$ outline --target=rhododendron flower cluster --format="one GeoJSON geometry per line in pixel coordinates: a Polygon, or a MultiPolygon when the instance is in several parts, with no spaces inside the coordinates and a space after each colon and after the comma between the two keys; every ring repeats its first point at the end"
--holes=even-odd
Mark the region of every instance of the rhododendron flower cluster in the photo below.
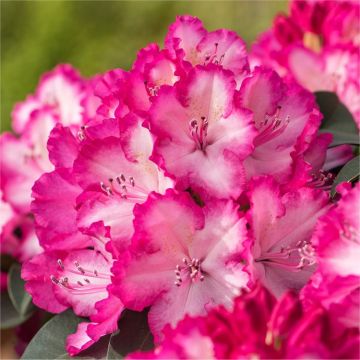
{"type": "MultiPolygon", "coordinates": [[[[14,135],[7,133],[1,136],[2,252],[11,254],[23,262],[21,276],[34,305],[55,315],[68,309],[81,318],[74,333],[67,333],[66,350],[72,357],[89,348],[103,336],[126,331],[119,324],[128,311],[144,313],[156,347],[151,353],[134,353],[131,358],[297,358],[312,357],[355,358],[359,356],[359,269],[359,186],[344,183],[337,186],[335,198],[329,195],[338,168],[354,157],[354,148],[346,144],[331,148],[332,134],[320,131],[323,116],[309,85],[296,76],[288,61],[274,65],[282,55],[264,48],[273,62],[251,68],[243,39],[230,30],[207,31],[198,18],[180,15],[170,27],[163,48],[153,43],[140,50],[130,70],[114,69],[84,81],[70,65],[60,65],[43,77],[35,93],[16,106],[13,113],[14,135]]],[[[334,24],[327,19],[332,13],[324,2],[292,2],[292,17],[278,19],[275,26],[288,26],[299,38],[287,37],[286,57],[292,58],[292,51],[304,51],[311,32],[313,43],[330,27],[324,46],[330,47],[308,56],[325,61],[333,46],[355,47],[353,36],[357,7],[350,2],[331,16],[346,16],[346,28],[340,19],[334,24]],[[312,24],[321,28],[306,28],[312,24]]],[[[270,46],[276,41],[277,28],[264,35],[263,43],[270,46]]],[[[352,103],[340,88],[332,88],[357,116],[352,103]]],[[[345,66],[357,66],[350,57],[345,66]]],[[[342,86],[351,80],[346,73],[342,86]]],[[[254,49],[251,62],[257,57],[254,49]]]]}
{"type": "Polygon", "coordinates": [[[261,34],[253,46],[251,56],[252,64],[269,66],[283,76],[293,78],[303,86],[311,91],[326,90],[336,92],[339,97],[354,115],[359,127],[360,125],[360,70],[359,65],[360,53],[360,5],[358,1],[347,0],[343,1],[336,1],[316,0],[312,1],[296,0],[291,0],[290,4],[289,15],[279,14],[274,20],[272,28],[261,34]]]}
{"type": "Polygon", "coordinates": [[[15,134],[7,133],[2,134],[0,140],[1,162],[1,189],[2,193],[1,200],[1,252],[9,254],[22,261],[26,260],[35,254],[41,252],[41,248],[35,235],[32,216],[30,212],[31,194],[31,189],[35,181],[44,173],[53,170],[52,159],[49,159],[47,147],[51,148],[51,141],[48,145],[49,134],[56,124],[63,124],[67,126],[74,132],[80,129],[86,118],[92,110],[85,103],[88,96],[87,92],[90,84],[79,76],[77,71],[69,65],[60,65],[52,71],[45,74],[41,79],[35,93],[28,96],[26,100],[17,104],[14,108],[12,115],[12,124],[15,134]]]}
{"type": "Polygon", "coordinates": [[[278,302],[266,289],[258,285],[253,290],[235,299],[233,309],[229,311],[222,306],[211,310],[205,317],[191,317],[187,316],[177,324],[176,328],[172,328],[168,325],[164,330],[165,339],[162,344],[150,353],[133,353],[127,359],[235,359],[260,358],[279,359],[283,358],[294,359],[322,359],[359,358],[359,329],[355,327],[351,328],[341,327],[332,322],[333,318],[327,310],[320,306],[314,306],[305,310],[298,297],[292,292],[285,293],[278,302]]]}

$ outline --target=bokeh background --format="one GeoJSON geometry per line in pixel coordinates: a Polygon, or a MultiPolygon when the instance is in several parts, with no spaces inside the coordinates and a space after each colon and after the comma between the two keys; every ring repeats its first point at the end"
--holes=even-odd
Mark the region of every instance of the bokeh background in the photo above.
{"type": "Polygon", "coordinates": [[[79,69],[82,74],[87,77],[117,67],[129,69],[139,49],[151,42],[157,42],[162,44],[168,27],[178,14],[189,14],[197,16],[202,19],[208,29],[213,30],[222,27],[235,30],[249,43],[255,39],[256,35],[270,26],[273,17],[277,12],[286,10],[287,5],[285,0],[268,1],[264,0],[234,1],[55,1],[23,1],[1,0],[1,131],[10,129],[10,114],[14,103],[23,99],[29,93],[33,91],[41,74],[62,62],[69,62],[79,69]]]}

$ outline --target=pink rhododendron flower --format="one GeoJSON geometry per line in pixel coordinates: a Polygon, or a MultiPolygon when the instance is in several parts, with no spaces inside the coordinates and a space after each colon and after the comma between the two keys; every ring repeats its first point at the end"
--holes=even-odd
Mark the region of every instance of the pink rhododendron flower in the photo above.
{"type": "Polygon", "coordinates": [[[247,283],[247,274],[243,272],[240,257],[242,246],[242,240],[246,238],[245,219],[240,219],[236,206],[231,202],[214,200],[203,209],[196,205],[189,195],[168,190],[165,195],[152,193],[144,204],[136,206],[134,210],[135,217],[134,224],[135,231],[127,258],[121,257],[114,267],[116,291],[127,308],[139,311],[150,305],[149,324],[156,341],[161,340],[161,330],[166,323],[174,324],[186,314],[198,315],[203,314],[214,305],[223,304],[230,308],[232,300],[247,283]]]}
{"type": "Polygon", "coordinates": [[[132,112],[140,116],[146,117],[146,113],[151,105],[151,100],[163,85],[173,85],[179,78],[176,74],[178,70],[178,64],[177,60],[170,57],[169,53],[165,50],[160,50],[156,44],[151,44],[140,51],[131,71],[127,72],[121,69],[117,69],[111,70],[98,78],[94,83],[94,93],[100,100],[100,105],[97,109],[97,113],[100,118],[120,118],[132,112]]]}
{"type": "Polygon", "coordinates": [[[82,104],[86,95],[86,83],[70,65],[60,65],[42,77],[35,93],[22,102],[16,105],[12,114],[12,127],[20,136],[15,136],[9,133],[1,134],[0,141],[1,189],[3,193],[3,198],[13,209],[16,214],[13,220],[1,231],[2,243],[7,243],[2,248],[2,252],[7,252],[22,261],[41,251],[34,233],[30,212],[31,189],[35,181],[44,173],[53,170],[53,164],[49,160],[47,146],[49,135],[55,124],[60,123],[70,126],[75,133],[84,120],[85,109],[82,104]]]}
{"type": "MultiPolygon", "coordinates": [[[[316,135],[321,119],[313,95],[304,90],[294,83],[285,83],[275,72],[258,67],[254,70],[252,74],[243,81],[238,95],[240,104],[254,112],[254,120],[258,133],[254,140],[255,151],[245,160],[244,164],[248,179],[253,176],[267,174],[272,175],[280,182],[285,182],[290,179],[293,168],[293,159],[299,156],[303,157],[311,142],[317,142],[316,135]]],[[[317,155],[325,154],[326,147],[317,155]]]]}
{"type": "Polygon", "coordinates": [[[55,251],[51,252],[47,251],[34,257],[23,265],[22,276],[26,282],[26,289],[32,295],[34,303],[40,307],[52,312],[60,312],[70,306],[73,307],[75,313],[82,316],[89,316],[93,311],[93,304],[107,296],[107,292],[106,287],[111,283],[110,279],[111,275],[110,269],[112,264],[111,257],[106,251],[100,253],[94,250],[82,249],[67,252],[55,251]],[[46,295],[44,297],[44,289],[47,288],[46,295]]]}
{"type": "Polygon", "coordinates": [[[260,280],[277,298],[287,290],[293,290],[298,291],[304,286],[315,269],[316,257],[311,241],[311,237],[318,217],[324,214],[329,207],[328,195],[324,191],[304,188],[282,195],[279,187],[271,177],[255,178],[251,183],[249,193],[250,209],[247,215],[251,231],[251,239],[248,245],[249,257],[250,262],[248,266],[252,281],[260,280]]]}
{"type": "Polygon", "coordinates": [[[315,230],[312,241],[315,247],[318,265],[317,271],[312,277],[310,283],[304,288],[302,292],[305,302],[318,302],[331,311],[338,313],[338,320],[349,325],[358,326],[360,320],[359,315],[360,275],[358,263],[360,252],[360,239],[359,235],[360,219],[360,209],[359,205],[360,193],[360,187],[357,183],[352,190],[350,184],[345,183],[338,186],[341,197],[337,205],[320,218],[315,230]]]}
{"type": "Polygon", "coordinates": [[[158,94],[150,110],[150,124],[151,132],[157,136],[153,158],[170,174],[177,178],[177,186],[183,190],[190,186],[201,193],[206,195],[210,194],[219,198],[238,197],[243,189],[245,179],[242,161],[253,149],[252,141],[255,134],[252,123],[252,117],[250,113],[236,105],[234,101],[235,89],[235,82],[232,74],[214,65],[209,65],[205,67],[198,67],[191,71],[187,77],[180,81],[173,87],[164,87],[158,94]]]}
{"type": "Polygon", "coordinates": [[[132,210],[135,204],[144,202],[151,191],[163,192],[167,188],[172,186],[172,181],[163,175],[156,165],[148,159],[152,151],[153,145],[153,138],[147,129],[141,126],[141,119],[133,114],[128,114],[122,119],[106,119],[100,122],[90,123],[81,129],[81,137],[75,137],[68,128],[58,124],[51,133],[48,143],[49,157],[57,169],[42,176],[34,185],[32,209],[40,242],[45,248],[60,249],[76,248],[86,246],[88,236],[80,232],[90,228],[92,224],[101,221],[110,228],[112,240],[118,242],[124,241],[128,242],[132,234],[132,210]]]}
{"type": "Polygon", "coordinates": [[[231,71],[235,77],[235,79],[240,81],[243,76],[248,73],[249,69],[245,43],[235,32],[224,29],[209,32],[204,28],[202,23],[198,18],[190,16],[178,16],[176,20],[170,27],[165,42],[165,46],[172,56],[181,60],[185,69],[198,65],[216,64],[221,66],[225,69],[231,71]]]}
{"type": "Polygon", "coordinates": [[[86,94],[85,89],[85,82],[71,65],[64,64],[58,66],[53,70],[43,75],[36,90],[35,94],[29,96],[25,101],[21,102],[16,105],[12,114],[13,120],[13,129],[18,133],[22,133],[34,110],[43,110],[48,109],[56,121],[63,123],[65,125],[81,125],[83,121],[83,115],[84,111],[82,104],[86,94]]]}
{"type": "Polygon", "coordinates": [[[146,201],[148,194],[153,191],[162,193],[168,188],[173,186],[172,181],[168,178],[158,169],[157,165],[148,159],[153,147],[153,140],[148,130],[142,127],[137,116],[130,114],[120,122],[120,137],[108,137],[101,139],[85,140],[79,153],[74,163],[73,172],[78,183],[84,191],[78,199],[78,204],[81,203],[77,216],[77,226],[81,229],[89,228],[94,222],[103,221],[105,225],[110,227],[112,240],[123,244],[127,244],[133,232],[133,209],[136,204],[146,201]]]}
{"type": "MultiPolygon", "coordinates": [[[[87,348],[105,334],[113,332],[117,329],[117,322],[123,307],[122,302],[111,294],[111,269],[114,259],[119,254],[112,246],[108,247],[109,251],[104,248],[109,240],[109,231],[100,224],[96,224],[96,227],[102,227],[102,236],[92,237],[93,243],[91,248],[66,251],[47,251],[34,257],[23,265],[22,272],[22,277],[26,282],[25,288],[31,295],[35,304],[41,308],[51,312],[58,313],[63,311],[70,306],[77,315],[90,317],[91,323],[81,323],[76,333],[68,337],[67,344],[69,353],[73,355],[87,348]]],[[[100,234],[101,230],[97,230],[95,234],[100,234]]]]}
{"type": "Polygon", "coordinates": [[[2,190],[4,195],[4,199],[9,203],[17,210],[23,212],[28,212],[31,200],[31,188],[36,179],[44,172],[50,171],[52,167],[47,155],[46,144],[48,136],[55,122],[51,114],[47,111],[36,111],[32,116],[31,120],[28,124],[21,137],[18,138],[9,133],[2,134],[0,139],[2,190]]]}
{"type": "Polygon", "coordinates": [[[360,83],[359,79],[360,9],[358,2],[352,1],[303,1],[293,0],[291,3],[289,16],[279,15],[275,18],[273,27],[260,36],[252,49],[251,62],[255,65],[261,64],[273,68],[283,76],[292,77],[306,88],[312,91],[329,91],[336,92],[341,100],[350,110],[359,124],[360,120],[359,99],[359,93],[360,83]]]}
{"type": "Polygon", "coordinates": [[[331,91],[337,93],[342,101],[350,110],[358,123],[360,118],[360,94],[359,96],[360,83],[358,79],[359,75],[359,48],[344,45],[325,48],[321,54],[314,53],[307,49],[294,46],[288,57],[288,67],[290,72],[297,82],[312,91],[331,91]]]}
{"type": "Polygon", "coordinates": [[[130,355],[128,359],[234,359],[255,357],[259,358],[312,359],[335,358],[357,358],[359,354],[359,331],[354,328],[348,329],[329,326],[332,314],[320,307],[314,307],[305,312],[298,298],[293,293],[287,293],[277,303],[273,296],[263,288],[258,286],[250,292],[235,299],[233,309],[229,311],[223,307],[216,308],[210,311],[206,317],[186,317],[174,328],[167,326],[164,330],[164,340],[160,346],[150,353],[135,353],[130,355]]]}
{"type": "Polygon", "coordinates": [[[82,102],[86,94],[85,89],[86,83],[70,65],[59,65],[58,67],[43,76],[34,95],[16,106],[13,115],[13,129],[22,136],[18,138],[7,133],[2,135],[0,144],[1,162],[2,189],[6,200],[19,211],[25,212],[29,210],[32,183],[43,173],[51,171],[53,167],[48,158],[47,143],[50,132],[57,122],[71,126],[75,132],[83,122],[82,115],[85,111],[82,106],[82,102]],[[30,101],[31,107],[27,102],[30,101]]]}
{"type": "Polygon", "coordinates": [[[199,18],[188,16],[179,16],[170,28],[165,41],[165,49],[160,49],[157,44],[150,44],[139,51],[137,58],[132,67],[131,71],[127,72],[120,69],[113,69],[100,78],[96,86],[95,94],[101,98],[101,106],[97,109],[98,114],[107,117],[121,117],[131,111],[145,117],[153,100],[163,85],[174,85],[181,77],[186,75],[195,65],[202,65],[215,64],[232,72],[235,79],[240,82],[243,76],[247,74],[249,70],[245,42],[234,32],[222,29],[211,32],[207,32],[199,18]]]}

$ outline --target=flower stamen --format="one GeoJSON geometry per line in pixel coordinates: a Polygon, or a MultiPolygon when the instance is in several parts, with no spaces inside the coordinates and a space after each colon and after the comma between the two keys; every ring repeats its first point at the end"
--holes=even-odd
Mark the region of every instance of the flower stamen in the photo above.
{"type": "Polygon", "coordinates": [[[193,282],[200,281],[204,281],[204,277],[202,269],[200,260],[196,258],[192,258],[191,260],[186,259],[188,258],[183,258],[182,263],[183,261],[183,265],[176,265],[175,272],[176,279],[174,283],[177,287],[181,286],[182,282],[188,278],[193,282]]]}

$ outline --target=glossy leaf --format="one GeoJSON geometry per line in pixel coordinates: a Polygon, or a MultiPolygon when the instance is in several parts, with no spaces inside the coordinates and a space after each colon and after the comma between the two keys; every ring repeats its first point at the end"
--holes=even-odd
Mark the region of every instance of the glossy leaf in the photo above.
{"type": "Polygon", "coordinates": [[[66,337],[70,334],[76,331],[77,325],[85,319],[77,317],[70,309],[64,312],[51,318],[38,332],[31,341],[23,354],[22,359],[54,359],[61,358],[66,359],[67,354],[65,348],[66,337]]]}
{"type": "Polygon", "coordinates": [[[30,316],[31,312],[25,315],[21,315],[15,308],[8,294],[6,292],[1,294],[1,329],[5,329],[14,327],[21,324],[27,320],[30,316]]]}
{"type": "Polygon", "coordinates": [[[123,357],[115,350],[113,346],[113,342],[117,342],[116,341],[117,336],[119,336],[119,330],[111,335],[110,340],[108,346],[106,359],[112,360],[115,359],[122,359],[123,357]]]}
{"type": "Polygon", "coordinates": [[[331,195],[334,196],[336,192],[336,186],[342,182],[352,182],[359,178],[360,174],[360,156],[357,156],[351,160],[346,164],[345,164],[336,177],[333,184],[331,191],[331,195]]]}
{"type": "Polygon", "coordinates": [[[315,96],[321,112],[324,116],[321,127],[322,132],[329,132],[333,134],[333,141],[330,146],[333,146],[344,144],[348,144],[359,145],[358,129],[353,117],[349,110],[346,107],[339,99],[335,93],[323,91],[325,92],[316,92],[315,96]]]}
{"type": "Polygon", "coordinates": [[[32,299],[30,295],[26,292],[24,286],[24,282],[21,278],[21,266],[15,263],[11,267],[8,274],[8,288],[9,296],[15,308],[20,315],[25,316],[32,312],[35,308],[32,303],[32,299]]]}
{"type": "Polygon", "coordinates": [[[136,351],[146,351],[152,349],[154,346],[153,341],[153,337],[148,326],[147,317],[148,311],[138,312],[127,310],[125,310],[119,321],[119,331],[113,334],[110,339],[108,350],[107,359],[121,359],[130,353],[136,351]]]}

